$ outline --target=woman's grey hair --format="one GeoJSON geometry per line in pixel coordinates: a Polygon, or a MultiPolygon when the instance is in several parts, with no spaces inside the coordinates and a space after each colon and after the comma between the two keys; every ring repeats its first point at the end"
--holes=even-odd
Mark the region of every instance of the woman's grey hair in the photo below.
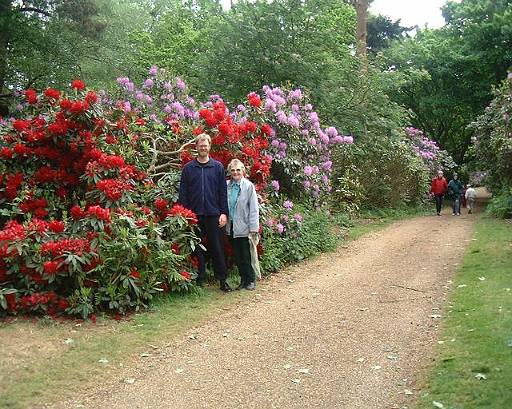
{"type": "Polygon", "coordinates": [[[227,167],[227,171],[230,172],[233,166],[234,167],[240,167],[240,170],[241,168],[244,175],[246,174],[246,169],[244,165],[240,160],[235,158],[230,161],[227,167]]]}

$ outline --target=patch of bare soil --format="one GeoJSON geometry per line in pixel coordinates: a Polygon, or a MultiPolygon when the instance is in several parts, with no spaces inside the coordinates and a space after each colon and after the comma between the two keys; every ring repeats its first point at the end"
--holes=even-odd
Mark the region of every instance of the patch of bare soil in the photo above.
{"type": "Polygon", "coordinates": [[[336,251],[292,267],[264,282],[240,304],[219,312],[216,320],[194,328],[177,338],[169,338],[166,346],[148,349],[148,353],[134,358],[132,365],[125,365],[115,378],[75,397],[72,401],[40,407],[51,408],[245,408],[400,408],[409,406],[418,396],[421,378],[433,358],[445,301],[455,271],[472,236],[473,218],[467,215],[458,217],[445,214],[441,217],[431,216],[400,222],[342,247],[336,251]]]}

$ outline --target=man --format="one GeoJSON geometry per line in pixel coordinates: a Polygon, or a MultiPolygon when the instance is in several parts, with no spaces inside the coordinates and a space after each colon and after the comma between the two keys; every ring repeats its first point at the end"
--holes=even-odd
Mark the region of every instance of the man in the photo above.
{"type": "MultiPolygon", "coordinates": [[[[227,194],[227,188],[224,168],[222,164],[209,156],[211,145],[211,139],[209,135],[204,133],[197,136],[196,142],[197,158],[186,164],[183,168],[181,176],[179,194],[179,201],[182,205],[195,212],[198,218],[198,222],[201,238],[206,238],[208,252],[212,260],[215,276],[219,281],[221,290],[227,292],[232,290],[226,282],[227,271],[223,247],[223,235],[221,229],[226,225],[228,213],[227,194]]],[[[198,276],[196,281],[199,286],[203,285],[206,279],[205,255],[203,250],[197,245],[195,253],[199,261],[199,267],[198,276]]]]}
{"type": "Polygon", "coordinates": [[[447,181],[443,176],[443,171],[439,170],[437,173],[437,177],[434,178],[431,183],[431,192],[434,196],[436,204],[437,216],[441,216],[441,212],[443,200],[445,194],[448,187],[447,181]]]}
{"type": "Polygon", "coordinates": [[[456,215],[460,216],[460,200],[463,187],[462,183],[458,179],[458,175],[454,172],[453,178],[448,184],[448,189],[453,200],[452,207],[453,211],[452,215],[456,215]]]}
{"type": "Polygon", "coordinates": [[[465,192],[465,196],[467,204],[468,210],[468,214],[472,214],[473,210],[475,209],[476,191],[469,183],[465,192]]]}

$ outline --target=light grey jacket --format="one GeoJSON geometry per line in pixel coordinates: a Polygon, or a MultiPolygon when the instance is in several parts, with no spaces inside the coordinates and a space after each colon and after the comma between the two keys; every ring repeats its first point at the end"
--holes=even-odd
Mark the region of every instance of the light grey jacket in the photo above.
{"type": "MultiPolygon", "coordinates": [[[[248,237],[250,232],[259,232],[259,208],[257,195],[253,183],[244,177],[240,181],[240,191],[237,202],[234,215],[229,215],[228,225],[226,230],[229,235],[233,224],[233,237],[248,237]]],[[[229,200],[232,183],[229,179],[227,186],[229,200]]]]}

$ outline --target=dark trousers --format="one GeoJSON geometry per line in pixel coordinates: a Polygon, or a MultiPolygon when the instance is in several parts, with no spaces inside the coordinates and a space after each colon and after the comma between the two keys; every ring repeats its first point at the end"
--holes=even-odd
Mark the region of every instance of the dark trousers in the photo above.
{"type": "Polygon", "coordinates": [[[435,200],[436,204],[436,210],[438,214],[441,212],[443,201],[443,195],[436,195],[438,194],[434,195],[435,200]]]}
{"type": "MultiPolygon", "coordinates": [[[[208,254],[212,261],[215,277],[221,282],[226,280],[227,276],[227,272],[224,252],[223,241],[224,234],[218,226],[219,220],[219,216],[198,216],[198,224],[200,236],[202,238],[206,238],[206,246],[208,254]]],[[[205,253],[203,249],[197,246],[195,252],[199,262],[199,268],[197,280],[199,282],[206,282],[206,266],[205,253]]]]}
{"type": "Polygon", "coordinates": [[[240,276],[242,285],[247,285],[250,283],[255,282],[255,273],[252,267],[251,260],[250,248],[249,239],[246,237],[234,238],[230,235],[230,239],[233,249],[235,263],[238,269],[240,276]]]}

